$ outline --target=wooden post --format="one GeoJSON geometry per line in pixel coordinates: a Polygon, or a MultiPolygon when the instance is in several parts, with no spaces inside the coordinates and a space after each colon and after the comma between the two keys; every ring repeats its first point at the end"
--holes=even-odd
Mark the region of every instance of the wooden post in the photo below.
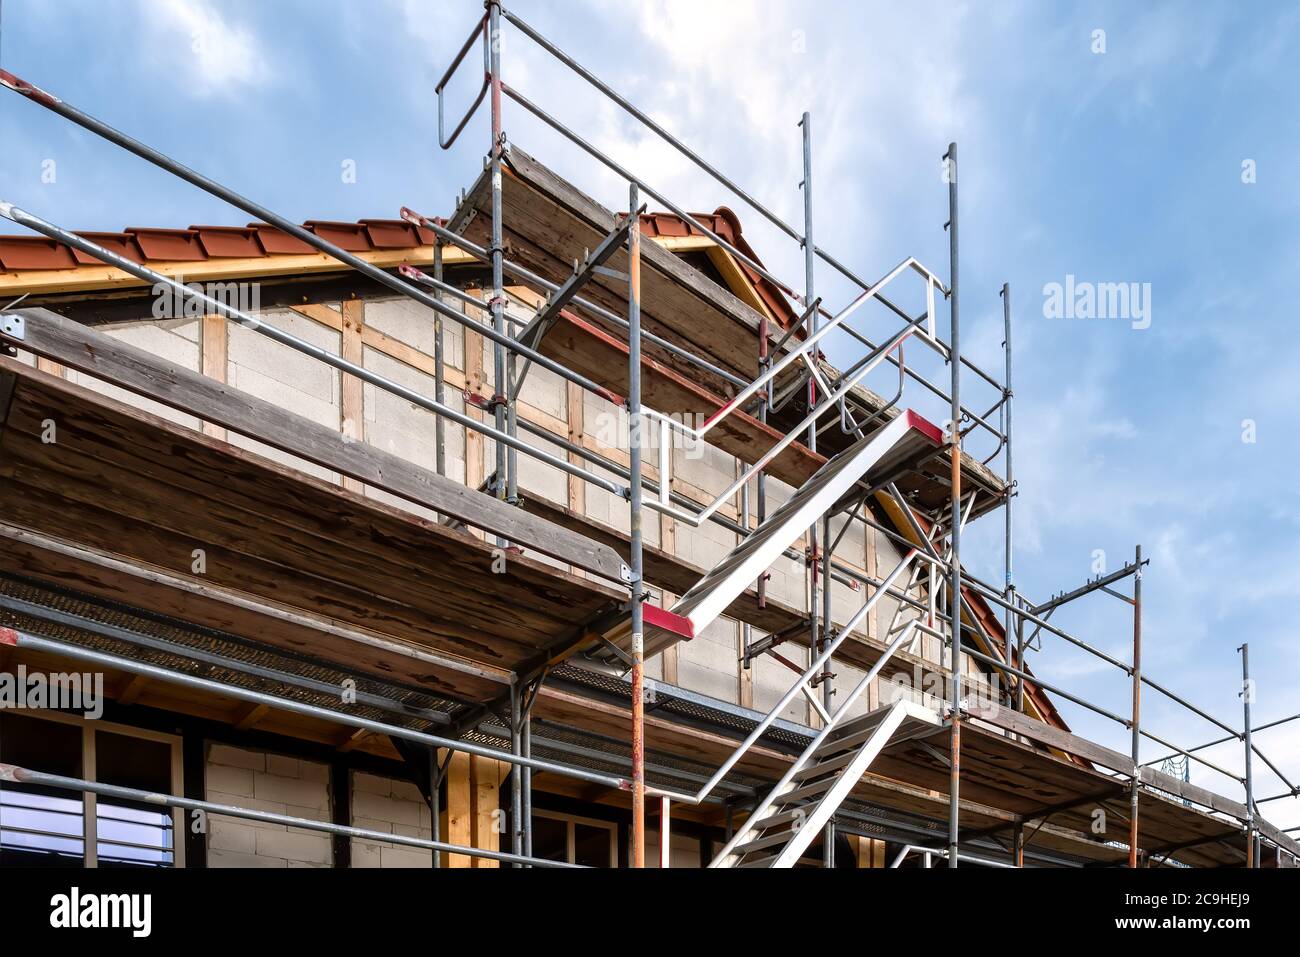
{"type": "MultiPolygon", "coordinates": [[[[359,440],[364,440],[364,388],[361,380],[352,375],[340,372],[341,416],[341,431],[344,436],[359,440]]],[[[364,365],[363,333],[365,304],[361,299],[354,298],[342,301],[341,348],[341,357],[358,365],[364,365]]],[[[344,475],[342,482],[344,488],[356,492],[364,492],[364,483],[344,475]]]]}
{"type": "MultiPolygon", "coordinates": [[[[457,751],[452,757],[446,770],[446,799],[440,822],[440,830],[447,842],[470,847],[473,843],[473,820],[470,781],[470,756],[457,751]]],[[[443,856],[443,866],[450,868],[467,868],[471,866],[471,857],[459,854],[448,854],[443,856]]]]}
{"type": "MultiPolygon", "coordinates": [[[[228,369],[228,331],[225,317],[218,315],[206,315],[202,318],[200,341],[202,374],[219,382],[227,383],[228,369]]],[[[227,437],[227,429],[204,421],[202,428],[204,434],[225,441],[227,437]]]]}

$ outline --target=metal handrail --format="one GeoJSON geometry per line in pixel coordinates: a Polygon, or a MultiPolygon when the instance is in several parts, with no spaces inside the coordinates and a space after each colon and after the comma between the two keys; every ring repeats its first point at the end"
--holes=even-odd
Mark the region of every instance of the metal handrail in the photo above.
{"type": "Polygon", "coordinates": [[[483,101],[490,86],[490,40],[488,26],[489,18],[486,12],[469,36],[435,88],[438,107],[438,121],[439,145],[444,150],[449,149],[456,141],[467,124],[483,101]],[[483,35],[484,79],[481,87],[468,110],[464,115],[448,139],[444,135],[444,89],[480,33],[483,35]]]}
{"type": "MultiPolygon", "coordinates": [[[[508,9],[500,7],[502,16],[546,51],[594,87],[756,211],[787,236],[802,245],[806,243],[805,236],[754,197],[573,58],[508,9]]],[[[628,180],[634,182],[746,265],[797,301],[806,304],[806,297],[797,292],[791,285],[768,271],[751,257],[681,210],[515,90],[503,84],[501,90],[535,116],[628,180]]],[[[812,253],[863,290],[869,288],[869,284],[824,250],[814,244],[812,253]]],[[[959,357],[960,363],[1001,392],[1005,388],[996,378],[963,355],[959,357]]],[[[881,302],[905,320],[911,318],[893,302],[883,298],[881,302]]],[[[908,374],[937,390],[935,386],[910,369],[908,374]]],[[[980,419],[980,424],[997,436],[997,431],[980,419]]]]}
{"type": "MultiPolygon", "coordinates": [[[[679,803],[700,804],[732,769],[739,760],[759,739],[787,706],[820,671],[836,650],[917,557],[921,554],[913,550],[902,558],[893,571],[841,629],[780,699],[704,785],[692,795],[677,795],[672,798],[679,803]]],[[[889,647],[864,679],[864,683],[875,678],[901,642],[896,642],[889,647]]]]}
{"type": "MultiPolygon", "coordinates": [[[[745,827],[739,828],[714,859],[722,860],[732,853],[748,835],[748,825],[760,820],[771,807],[784,788],[789,785],[835,729],[851,707],[876,677],[896,651],[910,636],[916,625],[913,621],[887,647],[885,651],[869,671],[864,675],[831,715],[827,715],[823,709],[824,723],[822,728],[809,743],[798,759],[792,763],[780,780],[771,789],[766,796],[749,814],[745,827]]],[[[800,689],[816,672],[806,671],[799,684],[800,689]]],[[[847,634],[852,626],[848,625],[841,633],[840,638],[847,634]]],[[[829,655],[823,655],[819,662],[819,666],[829,659],[829,655]]],[[[894,709],[901,703],[895,701],[894,709]]],[[[906,562],[900,564],[900,570],[906,562]]]]}
{"type": "MultiPolygon", "coordinates": [[[[865,291],[828,323],[777,362],[766,366],[765,370],[700,427],[695,428],[653,409],[642,408],[642,417],[659,422],[659,463],[661,472],[667,467],[671,433],[675,431],[693,441],[702,441],[715,426],[744,405],[794,362],[801,360],[815,362],[816,345],[835,329],[845,327],[849,317],[866,302],[878,296],[880,290],[909,268],[923,276],[931,290],[937,281],[932,273],[910,256],[865,291]]],[[[672,507],[667,498],[668,483],[661,483],[659,499],[646,501],[648,506],[694,526],[711,516],[811,425],[817,421],[827,409],[837,404],[892,351],[915,333],[926,339],[929,332],[913,324],[897,333],[889,342],[864,359],[853,374],[838,381],[835,389],[824,394],[810,412],[762,455],[698,514],[689,514],[672,507]]],[[[933,326],[933,312],[926,316],[928,328],[933,326]]]]}

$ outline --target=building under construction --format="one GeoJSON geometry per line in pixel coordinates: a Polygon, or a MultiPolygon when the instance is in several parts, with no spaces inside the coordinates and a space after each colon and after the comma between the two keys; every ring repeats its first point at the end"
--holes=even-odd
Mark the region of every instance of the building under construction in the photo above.
{"type": "Polygon", "coordinates": [[[1017,590],[1013,573],[1012,300],[1003,286],[1005,364],[984,370],[961,351],[957,146],[946,153],[950,260],[866,271],[816,246],[810,117],[803,117],[803,223],[789,225],[513,13],[491,0],[437,88],[440,145],[481,136],[484,169],[451,210],[408,210],[358,222],[290,221],[22,79],[0,72],[6,89],[232,205],[249,224],[84,233],[2,202],[0,213],[31,233],[0,237],[0,670],[16,680],[103,677],[102,717],[74,707],[0,711],[0,863],[88,866],[1294,867],[1300,846],[1260,813],[1297,790],[1251,739],[1250,693],[1239,725],[1221,721],[1141,669],[1141,549],[1122,568],[1039,602],[1017,590]],[[729,208],[689,213],[502,80],[500,30],[553,56],[717,181],[718,198],[765,220],[804,250],[802,282],[772,275],[729,208]],[[532,115],[628,184],[627,206],[609,210],[501,134],[506,109],[532,115]],[[1028,659],[1065,644],[1103,659],[1132,705],[1120,713],[1036,678],[1028,659]],[[1057,608],[1091,597],[1132,606],[1132,655],[1121,661],[1050,621],[1057,608]],[[962,568],[962,531],[973,521],[1005,524],[1006,581],[991,585],[962,568]],[[1141,704],[1157,695],[1204,722],[1208,740],[1170,742],[1143,724],[1141,704]],[[1054,703],[1067,701],[1115,723],[1129,748],[1117,751],[1071,732],[1054,703]],[[443,103],[448,82],[482,56],[483,82],[471,104],[443,103]],[[1226,785],[1211,791],[1164,767],[1166,758],[1208,764],[1226,785]],[[1244,775],[1207,762],[1203,751],[1231,740],[1243,747],[1244,775]],[[831,277],[858,290],[847,303],[817,296],[831,277]]]}

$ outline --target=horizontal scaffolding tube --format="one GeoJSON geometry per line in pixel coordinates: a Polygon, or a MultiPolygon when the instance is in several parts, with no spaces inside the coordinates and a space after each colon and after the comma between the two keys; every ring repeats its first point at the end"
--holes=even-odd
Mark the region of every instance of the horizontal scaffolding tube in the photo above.
{"type": "Polygon", "coordinates": [[[508,447],[521,451],[554,467],[603,488],[620,497],[626,497],[626,491],[616,484],[600,478],[562,458],[533,447],[513,436],[498,430],[452,408],[276,327],[160,273],[156,272],[9,204],[0,201],[0,215],[49,237],[68,244],[145,281],[166,286],[184,299],[193,299],[208,307],[212,313],[221,315],[278,342],[459,424],[488,436],[508,447]]]}
{"type": "MultiPolygon", "coordinates": [[[[788,237],[802,245],[805,241],[803,235],[643,112],[520,18],[503,8],[502,16],[540,46],[676,149],[689,160],[711,176],[770,222],[788,237]]],[[[714,240],[799,301],[803,299],[790,285],[766,272],[763,267],[716,235],[714,240]]],[[[870,288],[868,284],[819,247],[813,246],[816,255],[862,289],[870,288]]],[[[538,118],[572,139],[575,135],[531,103],[521,103],[522,107],[538,114],[538,118]]],[[[961,363],[1000,391],[1004,388],[994,377],[963,356],[961,363]]],[[[900,308],[882,297],[881,301],[905,319],[911,319],[900,308]]],[[[708,229],[688,216],[692,224],[706,234],[712,235],[708,229]]],[[[643,183],[624,172],[625,178],[638,182],[639,186],[654,195],[643,183]]],[[[602,155],[596,156],[608,165],[613,163],[602,155]]],[[[669,206],[668,201],[656,195],[657,199],[669,206]]],[[[508,95],[516,96],[515,91],[506,90],[508,95]]]]}
{"type": "MultiPolygon", "coordinates": [[[[525,864],[543,867],[577,868],[581,865],[453,844],[394,833],[379,831],[177,796],[52,774],[0,763],[0,781],[90,793],[111,798],[256,821],[378,842],[459,854],[507,863],[525,864]]],[[[110,841],[117,846],[123,842],[110,841]]]]}
{"type": "MultiPolygon", "coordinates": [[[[402,214],[404,218],[432,231],[439,238],[473,255],[485,264],[490,263],[491,257],[487,250],[462,236],[447,229],[435,220],[404,208],[402,214]]],[[[642,338],[691,363],[735,385],[746,386],[748,381],[713,364],[701,357],[653,333],[642,329],[642,338]]],[[[560,289],[560,285],[552,282],[523,266],[503,258],[502,265],[504,270],[525,281],[542,287],[552,294],[560,289]]],[[[626,330],[630,327],[628,321],[615,313],[581,296],[573,296],[572,303],[626,330]]]]}
{"type": "Polygon", "coordinates": [[[963,653],[971,657],[1021,678],[1045,690],[1049,691],[1112,720],[1126,727],[1130,726],[1130,721],[1113,712],[1089,702],[1058,687],[1043,681],[1037,677],[973,649],[969,647],[963,647],[963,653]]]}
{"type": "MultiPolygon", "coordinates": [[[[490,340],[513,350],[565,379],[622,405],[620,397],[559,363],[519,343],[509,335],[452,309],[440,301],[367,261],[323,239],[314,233],[176,161],[162,153],[1,69],[0,84],[18,93],[94,133],[305,243],[386,287],[439,312],[490,340]]],[[[125,269],[118,258],[104,261],[125,269]]]]}
{"type": "MultiPolygon", "coordinates": [[[[198,648],[181,645],[168,640],[138,633],[130,629],[0,594],[0,608],[22,615],[65,627],[84,631],[135,646],[187,658],[247,675],[324,694],[338,695],[338,686],[324,681],[288,673],[246,661],[226,657],[198,648]]],[[[415,718],[439,725],[449,724],[450,718],[447,713],[417,707],[357,689],[354,693],[356,702],[410,718],[415,718]]]]}
{"type": "MultiPolygon", "coordinates": [[[[261,692],[174,671],[140,661],[90,649],[66,642],[50,639],[25,630],[10,630],[18,647],[44,652],[148,677],[285,711],[368,730],[380,734],[412,741],[425,746],[447,748],[464,753],[549,772],[622,790],[631,789],[629,780],[556,763],[543,759],[523,756],[466,741],[448,738],[267,694],[261,692]]],[[[675,800],[683,800],[686,796],[671,792],[654,790],[675,800]]]]}

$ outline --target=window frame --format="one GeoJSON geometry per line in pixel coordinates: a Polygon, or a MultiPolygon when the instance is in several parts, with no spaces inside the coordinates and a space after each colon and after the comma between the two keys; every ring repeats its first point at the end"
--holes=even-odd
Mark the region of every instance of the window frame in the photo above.
{"type": "MultiPolygon", "coordinates": [[[[23,711],[21,716],[81,727],[82,779],[98,783],[95,734],[99,729],[111,733],[165,744],[170,747],[171,796],[184,796],[184,773],[181,735],[147,729],[52,711],[23,711]]],[[[81,796],[83,812],[83,868],[98,868],[98,794],[82,791],[81,796]]],[[[185,810],[181,808],[171,808],[173,847],[171,869],[185,868],[186,830],[185,810]]]]}
{"type": "Polygon", "coordinates": [[[576,863],[576,830],[575,825],[579,824],[604,830],[609,832],[609,846],[610,852],[609,867],[618,868],[618,825],[614,822],[591,818],[559,811],[536,809],[532,813],[534,818],[544,818],[566,824],[566,862],[570,864],[576,863]]]}

